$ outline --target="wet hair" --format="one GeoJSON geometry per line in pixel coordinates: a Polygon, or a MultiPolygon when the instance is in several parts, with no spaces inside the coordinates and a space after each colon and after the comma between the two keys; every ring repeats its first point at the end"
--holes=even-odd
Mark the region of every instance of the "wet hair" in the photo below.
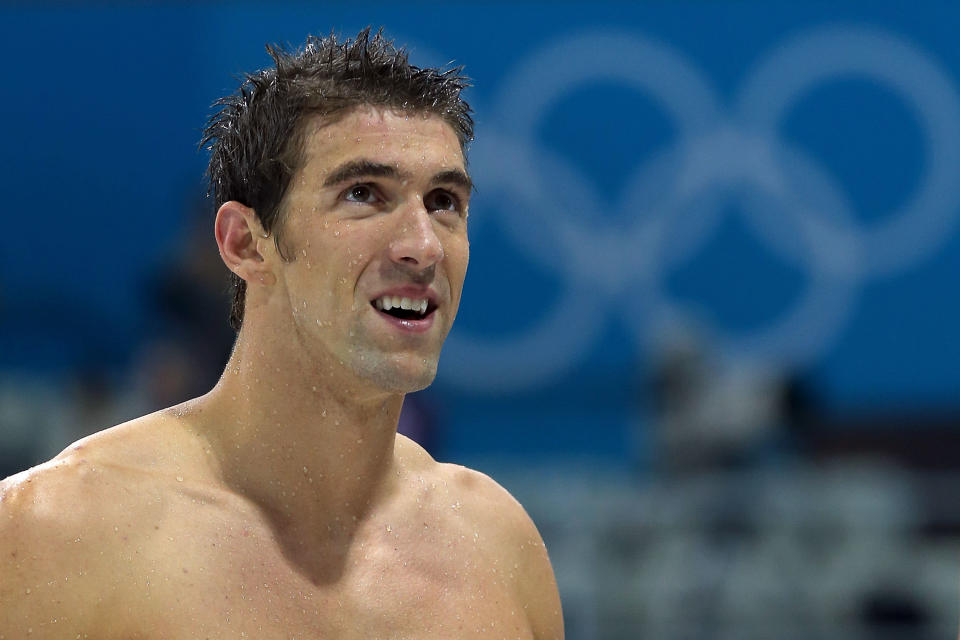
{"type": "MultiPolygon", "coordinates": [[[[304,163],[305,123],[313,115],[335,119],[360,106],[368,106],[439,116],[453,128],[464,151],[474,132],[470,106],[461,98],[461,91],[470,85],[462,67],[422,68],[409,64],[407,52],[384,37],[381,30],[372,35],[369,26],[353,39],[338,40],[335,34],[322,38],[310,35],[301,49],[293,50],[276,45],[266,46],[275,66],[244,75],[238,90],[214,103],[215,112],[209,117],[200,145],[211,152],[207,173],[209,182],[208,195],[214,199],[215,210],[232,199],[254,209],[265,232],[272,235],[282,256],[279,238],[282,225],[281,205],[294,173],[304,163]]],[[[230,312],[230,327],[239,332],[244,313],[246,282],[234,273],[230,274],[233,297],[230,312]]]]}

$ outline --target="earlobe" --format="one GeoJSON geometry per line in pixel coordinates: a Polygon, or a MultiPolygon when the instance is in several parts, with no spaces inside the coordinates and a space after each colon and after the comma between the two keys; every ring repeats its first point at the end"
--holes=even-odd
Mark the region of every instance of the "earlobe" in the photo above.
{"type": "Polygon", "coordinates": [[[266,236],[257,218],[254,210],[236,201],[228,201],[221,206],[217,212],[215,224],[215,234],[222,259],[228,268],[249,283],[271,284],[276,280],[264,260],[259,248],[259,238],[266,236]]]}

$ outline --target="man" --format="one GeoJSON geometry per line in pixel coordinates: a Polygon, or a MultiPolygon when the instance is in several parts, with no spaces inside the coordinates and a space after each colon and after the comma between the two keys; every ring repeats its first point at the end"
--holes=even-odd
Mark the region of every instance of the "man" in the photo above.
{"type": "Polygon", "coordinates": [[[561,638],[564,632],[556,584],[541,538],[520,505],[488,477],[461,467],[438,463],[396,430],[404,394],[427,386],[434,379],[440,347],[456,315],[468,259],[466,220],[471,188],[463,149],[473,130],[468,108],[459,95],[466,82],[457,71],[419,70],[380,36],[364,31],[355,41],[313,38],[296,54],[270,49],[277,67],[251,76],[234,96],[222,100],[204,135],[212,151],[209,179],[217,204],[215,239],[237,285],[231,319],[239,337],[220,382],[205,396],[93,435],[69,447],[53,460],[2,482],[0,493],[0,638],[27,638],[561,638]]]}

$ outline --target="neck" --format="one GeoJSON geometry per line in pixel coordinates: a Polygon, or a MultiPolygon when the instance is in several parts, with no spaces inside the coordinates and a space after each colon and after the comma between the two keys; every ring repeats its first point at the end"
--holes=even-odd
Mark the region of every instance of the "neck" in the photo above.
{"type": "Polygon", "coordinates": [[[224,373],[216,387],[203,398],[203,425],[220,465],[224,482],[232,489],[259,504],[279,531],[329,531],[334,537],[349,536],[377,504],[390,497],[398,471],[394,456],[395,436],[404,394],[366,391],[352,376],[336,367],[318,367],[295,348],[251,339],[242,333],[224,373]]]}

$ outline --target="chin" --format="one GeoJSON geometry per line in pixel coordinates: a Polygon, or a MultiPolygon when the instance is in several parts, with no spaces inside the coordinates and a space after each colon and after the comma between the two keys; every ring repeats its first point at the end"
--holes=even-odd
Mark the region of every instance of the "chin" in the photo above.
{"type": "Polygon", "coordinates": [[[387,357],[372,358],[368,356],[360,362],[355,362],[354,370],[360,377],[368,379],[384,391],[402,393],[411,393],[427,388],[434,380],[437,373],[437,358],[387,356],[387,357]]]}

